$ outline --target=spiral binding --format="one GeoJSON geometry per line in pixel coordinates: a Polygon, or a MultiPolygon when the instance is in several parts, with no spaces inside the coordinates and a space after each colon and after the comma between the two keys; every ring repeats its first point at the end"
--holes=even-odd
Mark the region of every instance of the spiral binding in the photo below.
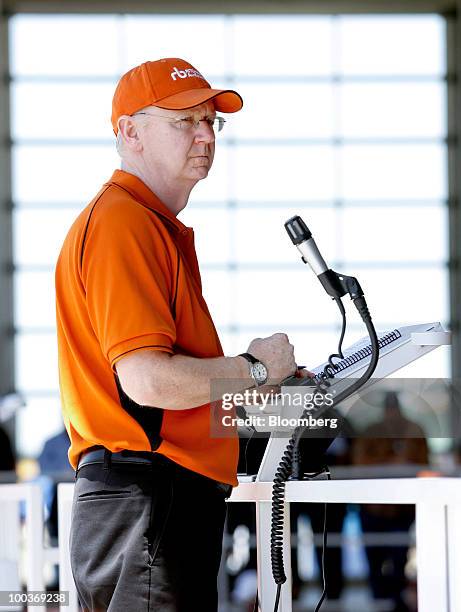
{"type": "MultiPolygon", "coordinates": [[[[370,344],[333,365],[334,370],[332,372],[330,366],[326,366],[325,370],[328,369],[328,375],[334,374],[333,376],[340,372],[341,372],[353,365],[364,359],[372,355],[372,348],[370,344]]],[[[382,337],[379,341],[380,350],[403,336],[398,329],[396,329],[382,337]]],[[[313,380],[317,383],[320,383],[324,377],[324,370],[315,376],[313,380]]]]}

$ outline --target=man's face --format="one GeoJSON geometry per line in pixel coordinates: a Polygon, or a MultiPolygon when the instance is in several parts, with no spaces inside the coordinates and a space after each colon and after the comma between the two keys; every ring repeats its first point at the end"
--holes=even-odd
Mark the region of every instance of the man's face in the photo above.
{"type": "Polygon", "coordinates": [[[144,109],[134,115],[141,115],[142,121],[141,135],[144,160],[148,168],[155,169],[156,176],[160,174],[164,182],[172,181],[195,184],[198,180],[206,178],[213,162],[215,146],[215,135],[213,129],[204,119],[214,118],[216,114],[213,102],[208,102],[183,111],[162,109],[152,106],[144,109]]]}

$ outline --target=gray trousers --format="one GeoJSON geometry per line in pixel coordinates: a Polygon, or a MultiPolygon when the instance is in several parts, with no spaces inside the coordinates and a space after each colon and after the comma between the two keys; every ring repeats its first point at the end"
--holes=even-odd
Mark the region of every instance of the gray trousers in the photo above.
{"type": "Polygon", "coordinates": [[[219,570],[226,505],[224,493],[214,481],[177,465],[160,455],[156,455],[152,465],[114,464],[105,467],[101,464],[84,466],[78,471],[72,511],[71,545],[71,565],[81,604],[85,611],[134,612],[190,612],[197,610],[204,612],[217,612],[217,575],[219,570]]]}

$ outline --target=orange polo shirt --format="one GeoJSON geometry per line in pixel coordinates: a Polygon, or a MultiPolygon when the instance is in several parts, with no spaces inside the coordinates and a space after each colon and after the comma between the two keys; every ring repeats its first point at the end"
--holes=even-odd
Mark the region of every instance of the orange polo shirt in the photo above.
{"type": "Polygon", "coordinates": [[[75,469],[81,453],[89,447],[101,445],[114,452],[124,449],[159,452],[185,467],[219,481],[237,485],[238,440],[235,436],[215,437],[210,433],[210,404],[183,410],[170,410],[138,405],[125,395],[119,383],[114,366],[119,359],[133,351],[156,350],[202,358],[223,356],[221,344],[201,291],[201,279],[195,251],[193,230],[183,225],[139,178],[117,169],[94,199],[80,214],[70,229],[62,247],[56,269],[57,330],[61,399],[65,424],[71,441],[69,459],[75,469]]]}

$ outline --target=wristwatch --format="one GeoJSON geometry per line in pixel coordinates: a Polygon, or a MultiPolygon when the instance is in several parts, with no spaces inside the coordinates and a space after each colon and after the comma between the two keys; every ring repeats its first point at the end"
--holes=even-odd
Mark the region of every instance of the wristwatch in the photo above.
{"type": "Polygon", "coordinates": [[[243,353],[239,355],[245,358],[249,363],[249,368],[250,374],[257,386],[262,386],[267,382],[268,376],[268,371],[266,366],[252,355],[248,353],[243,353]]]}

